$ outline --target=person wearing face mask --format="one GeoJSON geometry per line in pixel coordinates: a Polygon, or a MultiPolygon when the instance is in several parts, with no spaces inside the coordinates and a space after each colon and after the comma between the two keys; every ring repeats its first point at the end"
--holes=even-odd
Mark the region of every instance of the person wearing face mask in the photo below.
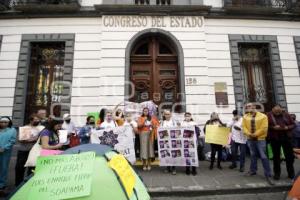
{"type": "Polygon", "coordinates": [[[0,193],[4,194],[4,190],[6,186],[9,169],[9,164],[13,147],[15,143],[16,139],[16,132],[15,128],[12,127],[12,122],[10,118],[8,117],[0,117],[0,193]]]}
{"type": "MultiPolygon", "coordinates": [[[[24,166],[28,158],[29,153],[31,149],[36,142],[39,136],[39,134],[45,127],[41,125],[40,124],[40,118],[35,114],[31,114],[29,118],[29,124],[21,128],[29,129],[31,132],[32,137],[27,139],[28,140],[22,140],[18,139],[19,146],[17,154],[17,157],[15,169],[15,184],[16,188],[24,179],[24,176],[26,168],[24,166]]],[[[31,174],[33,168],[27,168],[27,176],[31,174]]]]}
{"type": "Polygon", "coordinates": [[[101,129],[111,129],[117,127],[118,127],[118,126],[114,119],[113,120],[113,115],[111,111],[107,111],[106,114],[105,119],[103,123],[101,123],[100,128],[101,129]]]}
{"type": "Polygon", "coordinates": [[[64,114],[63,117],[64,122],[62,126],[62,130],[63,129],[68,131],[68,135],[69,135],[75,132],[75,128],[76,128],[75,124],[71,121],[71,117],[70,114],[66,113],[68,114],[64,114]]]}
{"type": "Polygon", "coordinates": [[[94,116],[88,116],[86,120],[86,125],[82,127],[79,131],[79,135],[81,142],[81,144],[88,144],[90,141],[90,137],[92,129],[95,129],[95,120],[94,116]]]}
{"type": "Polygon", "coordinates": [[[278,105],[273,106],[272,111],[267,114],[269,123],[268,138],[270,142],[272,148],[273,156],[273,162],[274,180],[280,180],[281,171],[280,166],[281,162],[280,153],[281,148],[283,148],[284,156],[285,154],[286,167],[288,174],[289,179],[293,179],[295,175],[294,166],[293,167],[294,159],[292,143],[291,138],[292,140],[292,131],[295,126],[294,121],[288,113],[284,111],[280,104],[276,104],[278,105]]]}

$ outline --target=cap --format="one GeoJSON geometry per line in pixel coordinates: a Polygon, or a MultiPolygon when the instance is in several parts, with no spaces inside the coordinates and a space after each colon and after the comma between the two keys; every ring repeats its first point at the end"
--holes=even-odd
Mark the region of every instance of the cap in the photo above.
{"type": "Polygon", "coordinates": [[[63,119],[66,120],[72,119],[71,118],[70,114],[67,113],[63,115],[63,119]]]}

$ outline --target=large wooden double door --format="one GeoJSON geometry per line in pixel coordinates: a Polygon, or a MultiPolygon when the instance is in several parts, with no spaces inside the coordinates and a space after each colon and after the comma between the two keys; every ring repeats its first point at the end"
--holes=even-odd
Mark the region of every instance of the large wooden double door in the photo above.
{"type": "MultiPolygon", "coordinates": [[[[130,62],[131,65],[130,70],[130,79],[134,86],[134,95],[131,99],[131,101],[138,102],[153,100],[157,105],[161,105],[161,108],[166,108],[171,109],[173,104],[180,101],[179,73],[178,66],[178,57],[176,52],[171,43],[165,39],[154,36],[150,36],[142,39],[136,44],[131,53],[130,62]]],[[[179,108],[175,108],[178,110],[179,108]]]]}

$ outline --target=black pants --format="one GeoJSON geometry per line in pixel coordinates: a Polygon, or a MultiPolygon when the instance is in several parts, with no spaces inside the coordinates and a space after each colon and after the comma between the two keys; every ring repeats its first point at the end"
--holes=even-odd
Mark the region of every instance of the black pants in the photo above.
{"type": "MultiPolygon", "coordinates": [[[[24,166],[27,160],[29,153],[29,151],[18,151],[17,153],[17,157],[15,169],[15,186],[18,186],[24,180],[24,176],[26,168],[24,166]]],[[[32,169],[31,167],[27,169],[27,176],[31,174],[33,167],[32,169]]]]}
{"type": "Polygon", "coordinates": [[[278,140],[272,140],[270,141],[273,153],[273,165],[274,175],[280,177],[281,172],[280,163],[281,163],[280,152],[281,146],[283,149],[286,163],[286,167],[288,174],[289,177],[294,177],[295,173],[293,163],[294,165],[294,157],[291,139],[290,139],[287,137],[283,137],[278,140]]]}
{"type": "Polygon", "coordinates": [[[215,144],[211,144],[211,165],[213,165],[214,164],[216,152],[218,153],[218,165],[220,165],[222,158],[222,145],[215,144]]]}

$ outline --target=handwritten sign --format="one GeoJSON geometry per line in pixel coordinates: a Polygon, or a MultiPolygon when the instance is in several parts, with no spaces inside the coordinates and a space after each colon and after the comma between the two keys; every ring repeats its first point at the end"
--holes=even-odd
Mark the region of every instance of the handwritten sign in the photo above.
{"type": "Polygon", "coordinates": [[[109,165],[117,174],[119,176],[122,183],[129,198],[133,195],[133,189],[136,183],[136,178],[132,169],[123,155],[118,154],[118,155],[113,156],[111,160],[109,161],[109,165]]]}
{"type": "Polygon", "coordinates": [[[228,144],[228,140],[230,133],[230,128],[224,127],[220,127],[216,125],[207,125],[206,127],[205,142],[208,143],[215,144],[226,145],[228,144]]]}
{"type": "Polygon", "coordinates": [[[34,199],[53,200],[73,198],[86,196],[90,195],[91,191],[91,186],[93,167],[94,167],[95,153],[93,152],[84,153],[69,155],[62,155],[43,157],[39,157],[36,167],[36,173],[32,179],[30,183],[30,188],[29,199],[34,199]]]}

